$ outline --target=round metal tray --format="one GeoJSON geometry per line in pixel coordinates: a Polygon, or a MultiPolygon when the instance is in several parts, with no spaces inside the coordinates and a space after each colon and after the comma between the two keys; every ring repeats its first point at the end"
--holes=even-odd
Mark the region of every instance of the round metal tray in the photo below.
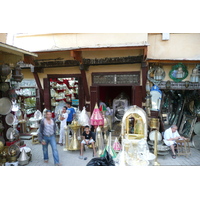
{"type": "Polygon", "coordinates": [[[1,98],[0,99],[0,114],[2,115],[6,115],[11,112],[12,108],[12,104],[9,98],[5,97],[1,98]]]}
{"type": "Polygon", "coordinates": [[[11,127],[7,130],[6,135],[6,136],[9,141],[10,137],[11,132],[12,132],[15,130],[11,127]]]}
{"type": "Polygon", "coordinates": [[[194,126],[194,133],[198,135],[200,135],[200,122],[197,122],[194,126]]]}
{"type": "Polygon", "coordinates": [[[196,136],[193,136],[192,140],[192,144],[194,147],[195,148],[200,150],[200,136],[198,135],[194,135],[196,136]]]}

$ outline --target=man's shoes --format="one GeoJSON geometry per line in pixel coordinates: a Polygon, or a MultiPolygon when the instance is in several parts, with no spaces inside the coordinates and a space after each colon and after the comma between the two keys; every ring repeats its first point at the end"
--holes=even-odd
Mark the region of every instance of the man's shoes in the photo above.
{"type": "Polygon", "coordinates": [[[44,163],[48,163],[48,160],[44,160],[44,163]]]}
{"type": "Polygon", "coordinates": [[[56,164],[54,165],[56,166],[62,166],[62,164],[58,163],[56,164]]]}
{"type": "Polygon", "coordinates": [[[63,146],[62,142],[61,144],[60,142],[60,146],[63,146]]]}
{"type": "Polygon", "coordinates": [[[84,157],[84,160],[87,160],[87,157],[84,157]]]}
{"type": "Polygon", "coordinates": [[[172,155],[172,158],[175,159],[176,159],[176,155],[172,155]]]}
{"type": "Polygon", "coordinates": [[[79,156],[79,159],[83,159],[83,156],[79,156]]]}

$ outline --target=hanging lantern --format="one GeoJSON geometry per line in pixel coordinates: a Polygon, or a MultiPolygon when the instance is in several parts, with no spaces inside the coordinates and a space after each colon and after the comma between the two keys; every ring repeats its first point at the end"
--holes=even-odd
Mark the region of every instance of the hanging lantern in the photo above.
{"type": "Polygon", "coordinates": [[[20,82],[23,80],[23,74],[21,73],[21,69],[19,65],[17,65],[12,71],[12,77],[13,81],[20,82]]]}

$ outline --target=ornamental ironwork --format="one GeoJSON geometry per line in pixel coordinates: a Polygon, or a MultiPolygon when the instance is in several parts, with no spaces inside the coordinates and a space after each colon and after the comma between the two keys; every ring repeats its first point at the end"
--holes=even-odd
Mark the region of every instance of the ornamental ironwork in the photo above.
{"type": "Polygon", "coordinates": [[[104,84],[109,85],[109,84],[112,85],[121,85],[125,84],[126,86],[126,84],[137,85],[140,83],[140,75],[138,74],[109,74],[101,75],[97,74],[99,75],[93,75],[93,84],[100,85],[106,85],[104,84]]]}

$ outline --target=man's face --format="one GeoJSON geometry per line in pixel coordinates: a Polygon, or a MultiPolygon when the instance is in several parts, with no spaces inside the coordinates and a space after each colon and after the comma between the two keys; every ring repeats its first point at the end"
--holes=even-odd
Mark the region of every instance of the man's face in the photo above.
{"type": "Polygon", "coordinates": [[[70,105],[70,104],[66,104],[66,105],[69,109],[70,105]]]}
{"type": "Polygon", "coordinates": [[[177,128],[171,128],[173,133],[177,131],[177,128]]]}
{"type": "Polygon", "coordinates": [[[46,118],[50,119],[52,117],[52,113],[51,112],[47,112],[46,114],[46,118]]]}
{"type": "Polygon", "coordinates": [[[66,108],[63,108],[63,112],[65,113],[66,112],[66,108]]]}

